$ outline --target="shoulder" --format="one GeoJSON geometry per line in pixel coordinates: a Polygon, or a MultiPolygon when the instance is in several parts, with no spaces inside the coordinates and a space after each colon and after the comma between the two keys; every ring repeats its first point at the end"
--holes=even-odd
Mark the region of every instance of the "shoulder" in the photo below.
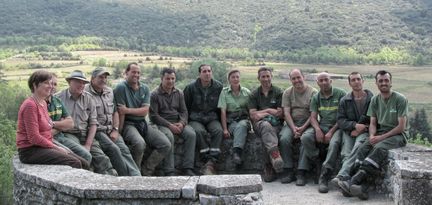
{"type": "Polygon", "coordinates": [[[221,88],[222,89],[223,88],[223,84],[219,81],[215,79],[212,79],[214,83],[214,86],[217,88],[221,88]]]}
{"type": "Polygon", "coordinates": [[[340,88],[336,87],[334,87],[335,94],[336,93],[339,95],[346,95],[346,91],[340,88]]]}
{"type": "Polygon", "coordinates": [[[286,91],[283,92],[284,96],[290,96],[292,92],[293,88],[293,86],[290,87],[284,90],[286,91]]]}
{"type": "Polygon", "coordinates": [[[258,96],[258,95],[260,91],[259,92],[259,87],[255,89],[251,92],[251,96],[255,96],[253,97],[257,96],[258,96]]]}
{"type": "Polygon", "coordinates": [[[283,92],[283,91],[280,87],[276,86],[272,86],[272,90],[278,94],[282,94],[283,92]]]}
{"type": "Polygon", "coordinates": [[[124,81],[120,81],[119,84],[118,82],[114,89],[114,92],[119,91],[125,90],[126,88],[126,84],[125,82],[127,81],[122,80],[124,81]]]}
{"type": "Polygon", "coordinates": [[[241,88],[241,92],[245,95],[250,95],[251,91],[247,88],[242,86],[241,88]]]}

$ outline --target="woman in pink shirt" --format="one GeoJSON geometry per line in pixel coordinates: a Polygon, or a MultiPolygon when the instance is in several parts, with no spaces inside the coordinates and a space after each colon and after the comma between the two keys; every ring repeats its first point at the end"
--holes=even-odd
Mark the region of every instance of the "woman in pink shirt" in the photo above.
{"type": "Polygon", "coordinates": [[[20,107],[18,114],[18,123],[16,137],[16,142],[21,162],[31,164],[47,164],[68,165],[75,168],[81,168],[88,169],[89,165],[87,161],[81,158],[70,151],[58,146],[53,143],[53,138],[51,132],[54,123],[50,118],[48,114],[47,105],[45,100],[50,94],[52,87],[51,80],[52,76],[49,72],[42,70],[38,70],[31,75],[28,81],[28,85],[32,93],[31,97],[27,98],[20,107]]]}

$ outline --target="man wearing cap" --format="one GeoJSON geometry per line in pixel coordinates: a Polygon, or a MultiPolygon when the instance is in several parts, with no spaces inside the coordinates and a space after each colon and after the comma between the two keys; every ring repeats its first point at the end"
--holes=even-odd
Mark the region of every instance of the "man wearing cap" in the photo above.
{"type": "MultiPolygon", "coordinates": [[[[154,174],[156,166],[160,164],[165,157],[169,156],[171,149],[171,142],[165,135],[156,128],[147,124],[146,117],[149,111],[150,101],[150,92],[148,86],[139,82],[141,70],[138,64],[133,62],[134,63],[129,63],[125,70],[126,80],[118,83],[114,91],[115,102],[117,103],[117,110],[119,114],[119,128],[125,141],[129,145],[134,161],[141,170],[141,175],[146,176],[150,176],[154,174]],[[150,155],[143,163],[143,157],[146,146],[147,143],[152,150],[150,155]]],[[[174,175],[174,167],[164,167],[164,175],[174,175]]]]}
{"type": "Polygon", "coordinates": [[[70,87],[55,95],[62,100],[64,104],[71,116],[74,122],[74,128],[64,131],[64,134],[68,141],[72,141],[76,144],[82,144],[85,149],[80,149],[76,154],[83,157],[87,154],[82,152],[90,152],[92,157],[91,164],[93,165],[95,173],[114,175],[116,177],[117,173],[113,168],[109,159],[102,150],[98,141],[94,139],[97,128],[97,122],[96,117],[97,117],[95,105],[90,94],[84,90],[85,84],[89,82],[80,70],[74,70],[66,80],[70,87]]]}
{"type": "Polygon", "coordinates": [[[161,85],[151,93],[150,116],[152,122],[158,125],[159,130],[165,134],[169,138],[172,143],[172,147],[171,152],[164,161],[164,167],[170,167],[174,168],[174,136],[180,137],[184,140],[183,149],[183,159],[181,167],[183,175],[194,176],[195,174],[193,170],[194,169],[196,134],[193,128],[189,125],[187,125],[188,121],[188,114],[184,99],[183,93],[175,87],[176,74],[174,69],[170,68],[164,68],[161,73],[161,85]]]}
{"type": "Polygon", "coordinates": [[[119,122],[119,118],[118,113],[114,104],[114,99],[113,90],[107,86],[107,78],[110,73],[103,68],[97,68],[93,70],[90,83],[85,86],[85,91],[89,92],[93,97],[96,107],[98,126],[95,138],[100,144],[102,149],[109,157],[113,166],[120,176],[140,176],[140,172],[131,155],[129,149],[124,142],[122,136],[120,136],[118,128],[119,122]]]}
{"type": "Polygon", "coordinates": [[[56,73],[51,73],[52,75],[51,82],[52,80],[52,86],[51,95],[46,99],[47,105],[48,113],[50,117],[53,122],[52,127],[52,134],[54,138],[53,142],[57,145],[62,147],[69,151],[72,151],[72,148],[77,149],[83,149],[82,153],[86,154],[84,158],[80,157],[79,158],[85,169],[89,169],[91,158],[91,154],[85,150],[85,148],[79,144],[73,141],[69,141],[64,135],[62,131],[67,130],[73,128],[74,124],[73,120],[67,111],[62,101],[58,98],[53,95],[56,93],[58,79],[56,73]]]}

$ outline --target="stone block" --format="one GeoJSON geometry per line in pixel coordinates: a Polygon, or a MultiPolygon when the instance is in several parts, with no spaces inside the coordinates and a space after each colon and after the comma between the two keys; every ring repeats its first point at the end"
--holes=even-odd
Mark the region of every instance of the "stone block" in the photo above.
{"type": "Polygon", "coordinates": [[[197,176],[192,176],[194,177],[190,177],[189,179],[186,183],[182,188],[182,198],[193,199],[194,201],[197,197],[197,192],[196,187],[199,180],[199,177],[197,176]]]}
{"type": "Polygon", "coordinates": [[[262,190],[262,181],[260,175],[215,175],[211,176],[201,176],[198,183],[197,187],[198,193],[203,193],[215,195],[228,195],[245,194],[254,192],[258,192],[262,190]]]}

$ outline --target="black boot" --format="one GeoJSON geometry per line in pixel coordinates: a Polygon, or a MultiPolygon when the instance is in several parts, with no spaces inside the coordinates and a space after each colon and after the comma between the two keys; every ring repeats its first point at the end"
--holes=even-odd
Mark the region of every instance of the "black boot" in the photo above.
{"type": "Polygon", "coordinates": [[[281,178],[281,183],[286,184],[286,183],[290,183],[295,180],[294,173],[292,168],[287,169],[286,167],[281,175],[280,180],[281,178]]]}
{"type": "Polygon", "coordinates": [[[352,176],[351,180],[351,184],[354,185],[354,184],[358,185],[362,184],[362,183],[366,178],[366,176],[367,172],[365,170],[361,169],[353,176],[352,176]]]}
{"type": "Polygon", "coordinates": [[[327,193],[329,190],[328,186],[328,182],[331,176],[331,169],[327,168],[323,168],[319,179],[319,187],[318,191],[321,193],[327,193]]]}
{"type": "Polygon", "coordinates": [[[241,165],[242,161],[241,157],[242,153],[242,149],[237,147],[234,147],[233,150],[233,163],[237,165],[241,165]]]}

